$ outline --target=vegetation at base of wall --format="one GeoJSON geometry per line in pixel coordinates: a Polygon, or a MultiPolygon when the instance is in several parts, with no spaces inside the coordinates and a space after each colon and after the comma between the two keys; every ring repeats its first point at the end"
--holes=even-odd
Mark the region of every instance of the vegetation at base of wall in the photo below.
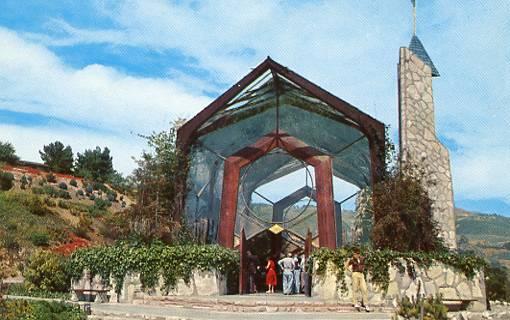
{"type": "Polygon", "coordinates": [[[237,251],[224,248],[217,245],[196,245],[168,246],[161,243],[155,243],[151,245],[144,245],[130,244],[126,242],[120,242],[113,246],[108,246],[80,249],[73,253],[69,265],[69,269],[74,279],[81,277],[86,268],[94,275],[99,274],[103,280],[109,281],[110,277],[114,279],[116,292],[120,292],[124,278],[128,272],[140,273],[142,285],[147,288],[155,287],[158,283],[159,277],[163,277],[164,283],[162,290],[168,291],[174,287],[180,278],[189,284],[193,270],[204,271],[216,270],[226,275],[235,273],[239,266],[239,256],[237,251]]]}
{"type": "Polygon", "coordinates": [[[60,302],[33,301],[21,300],[9,300],[0,300],[0,318],[3,320],[77,320],[86,320],[86,316],[82,310],[77,306],[60,302]]]}
{"type": "Polygon", "coordinates": [[[23,273],[25,279],[24,286],[30,291],[64,292],[69,291],[70,277],[67,267],[67,259],[60,255],[47,251],[36,251],[28,260],[23,273]]]}
{"type": "Polygon", "coordinates": [[[487,294],[488,299],[491,301],[505,301],[510,302],[510,282],[509,271],[506,267],[496,263],[493,263],[485,268],[485,283],[487,294]]]}
{"type": "MultiPolygon", "coordinates": [[[[402,273],[406,272],[412,278],[416,278],[415,267],[427,268],[431,266],[435,263],[440,263],[451,267],[455,270],[461,272],[469,279],[473,278],[476,274],[476,272],[485,268],[486,264],[484,259],[473,255],[459,254],[447,251],[435,252],[399,252],[386,249],[384,250],[376,250],[369,248],[362,248],[361,253],[365,258],[365,272],[370,274],[370,281],[379,286],[382,290],[386,291],[390,282],[389,273],[389,265],[394,266],[402,273]]],[[[320,249],[313,252],[308,262],[308,268],[312,267],[313,263],[317,263],[316,274],[321,275],[325,274],[328,262],[332,262],[337,267],[336,272],[337,282],[340,284],[343,291],[347,290],[344,278],[345,274],[345,264],[353,254],[353,247],[346,247],[334,250],[328,249],[320,249]]]]}
{"type": "Polygon", "coordinates": [[[399,160],[397,165],[392,168],[385,176],[383,180],[375,185],[372,190],[371,196],[373,200],[373,221],[372,238],[374,247],[382,249],[386,248],[402,252],[413,251],[425,251],[429,252],[443,250],[445,245],[439,235],[440,229],[437,222],[433,219],[432,206],[433,202],[430,198],[425,187],[431,182],[427,180],[425,172],[420,166],[409,161],[404,162],[399,160]]]}
{"type": "Polygon", "coordinates": [[[5,293],[8,295],[13,296],[36,297],[41,298],[56,299],[69,300],[71,296],[69,292],[57,292],[41,290],[30,290],[23,284],[11,284],[7,289],[5,293]]]}
{"type": "Polygon", "coordinates": [[[401,301],[398,302],[398,308],[396,311],[395,317],[392,318],[397,320],[397,316],[403,317],[405,319],[412,319],[435,320],[448,320],[448,309],[442,302],[441,296],[432,297],[432,296],[422,299],[410,299],[406,296],[404,296],[401,301]],[[421,310],[423,307],[423,318],[421,318],[421,310]]]}

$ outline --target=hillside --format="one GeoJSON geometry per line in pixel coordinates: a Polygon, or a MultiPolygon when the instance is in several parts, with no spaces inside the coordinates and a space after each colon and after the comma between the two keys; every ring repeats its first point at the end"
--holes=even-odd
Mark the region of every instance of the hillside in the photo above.
{"type": "Polygon", "coordinates": [[[109,185],[84,181],[82,178],[61,174],[50,174],[37,168],[24,166],[5,166],[1,169],[14,175],[13,187],[8,191],[0,192],[0,245],[8,250],[17,260],[22,261],[37,248],[45,248],[60,252],[67,253],[75,248],[92,244],[109,242],[109,231],[104,222],[108,218],[132,204],[128,196],[112,189],[109,185]]]}
{"type": "Polygon", "coordinates": [[[460,209],[456,209],[457,230],[458,236],[459,247],[463,249],[472,250],[487,257],[490,261],[497,262],[510,268],[510,218],[499,215],[491,214],[485,214],[467,211],[460,209]]]}

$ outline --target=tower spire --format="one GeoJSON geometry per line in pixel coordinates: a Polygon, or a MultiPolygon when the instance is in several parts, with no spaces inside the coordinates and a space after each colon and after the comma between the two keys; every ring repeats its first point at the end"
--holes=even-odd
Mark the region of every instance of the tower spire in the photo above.
{"type": "Polygon", "coordinates": [[[416,35],[416,26],[417,22],[416,15],[416,0],[411,0],[413,7],[413,35],[416,35]]]}

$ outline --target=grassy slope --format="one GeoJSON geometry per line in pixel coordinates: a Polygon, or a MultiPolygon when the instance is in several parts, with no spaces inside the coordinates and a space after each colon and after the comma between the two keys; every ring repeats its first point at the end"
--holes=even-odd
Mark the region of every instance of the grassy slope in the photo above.
{"type": "Polygon", "coordinates": [[[35,208],[38,197],[28,194],[20,194],[16,192],[0,192],[0,222],[0,233],[4,246],[10,249],[21,248],[30,249],[34,247],[33,240],[31,240],[35,234],[44,234],[48,235],[49,244],[55,244],[66,240],[64,230],[70,225],[56,213],[46,208],[35,208]]]}

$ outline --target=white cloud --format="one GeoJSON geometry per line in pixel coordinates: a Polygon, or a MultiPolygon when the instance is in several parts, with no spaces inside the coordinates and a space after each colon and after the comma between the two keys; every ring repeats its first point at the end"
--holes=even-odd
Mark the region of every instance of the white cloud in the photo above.
{"type": "Polygon", "coordinates": [[[172,119],[183,116],[188,117],[194,114],[209,103],[210,98],[190,93],[174,81],[167,79],[154,79],[129,76],[109,67],[95,64],[79,69],[74,69],[65,65],[48,49],[21,39],[16,33],[0,28],[0,85],[2,89],[0,93],[1,109],[49,115],[93,127],[119,132],[133,132],[146,133],[164,128],[172,119]]]}

